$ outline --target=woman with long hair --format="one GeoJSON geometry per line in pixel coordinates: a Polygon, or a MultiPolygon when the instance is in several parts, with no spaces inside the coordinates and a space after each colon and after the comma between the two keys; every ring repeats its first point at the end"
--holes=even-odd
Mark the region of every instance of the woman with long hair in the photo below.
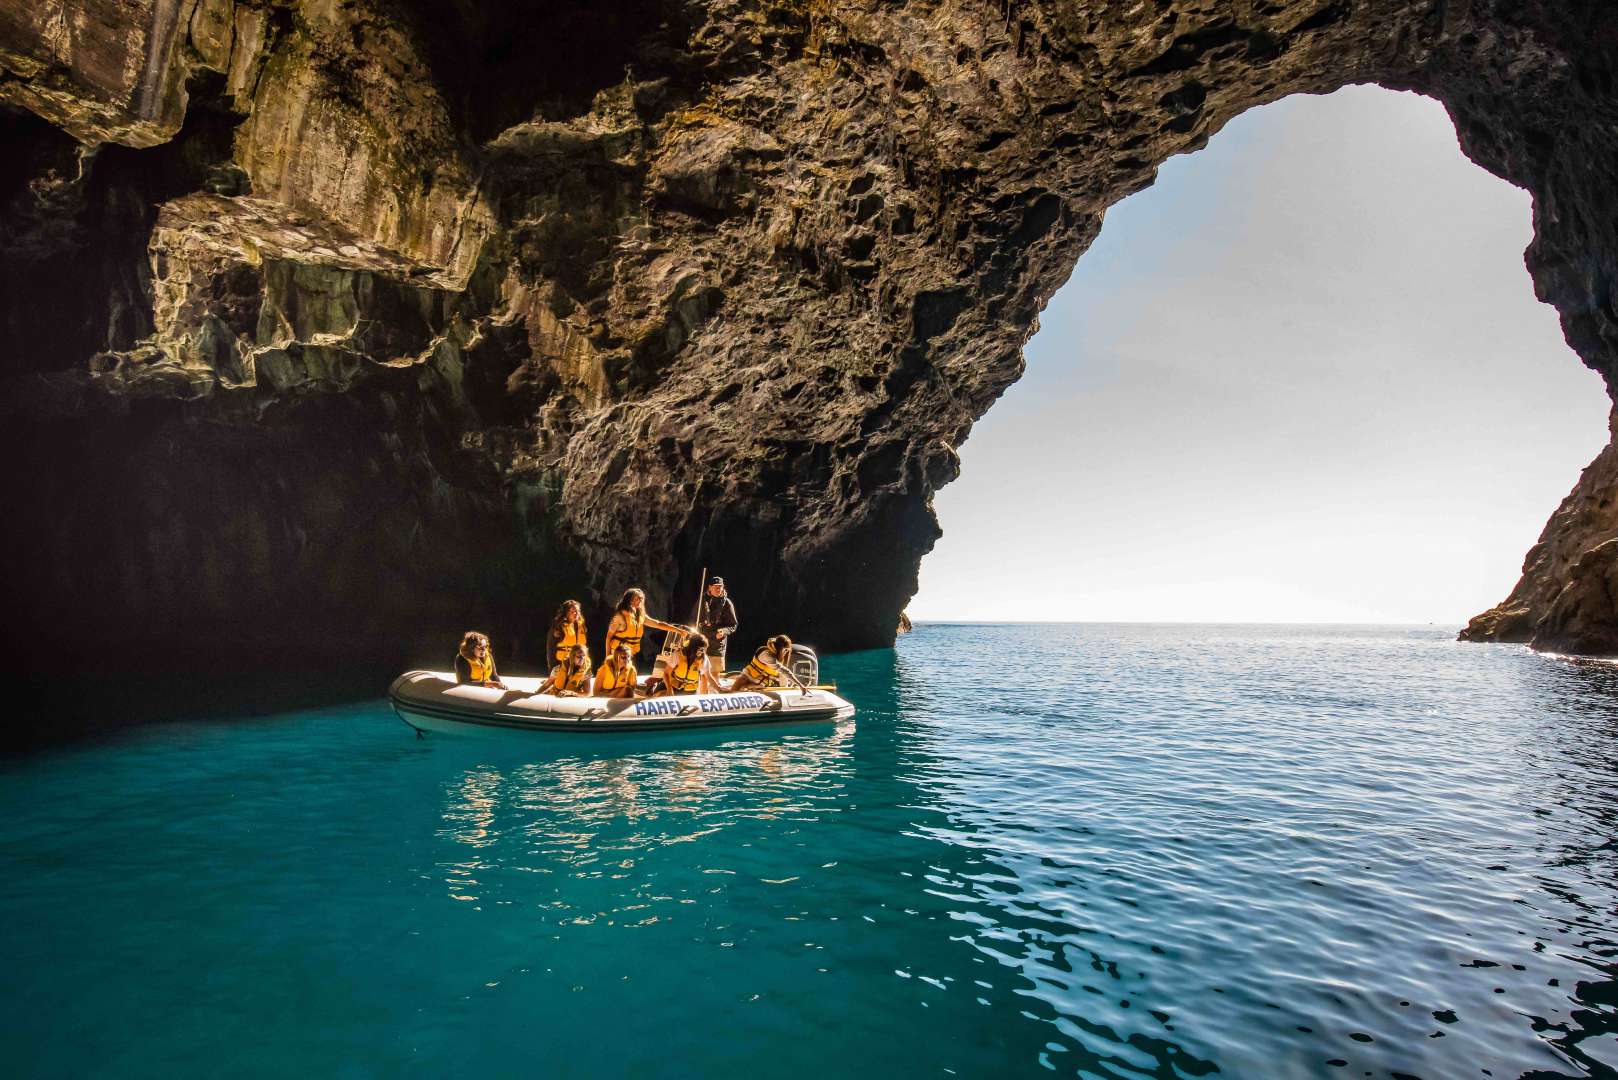
{"type": "Polygon", "coordinates": [[[549,653],[556,664],[566,660],[575,645],[587,645],[586,627],[580,604],[577,600],[567,599],[559,606],[551,624],[547,639],[549,653]]]}
{"type": "Polygon", "coordinates": [[[701,633],[692,632],[672,664],[665,666],[662,685],[652,696],[719,692],[720,688],[708,669],[707,658],[708,641],[701,633]]]}
{"type": "Polygon", "coordinates": [[[773,688],[786,685],[788,680],[802,689],[802,684],[792,672],[790,666],[793,645],[791,639],[786,635],[778,633],[757,649],[742,673],[738,675],[729,688],[733,692],[756,688],[773,688]]]}
{"type": "Polygon", "coordinates": [[[588,696],[590,692],[590,675],[588,650],[582,644],[573,646],[565,660],[557,664],[547,679],[535,692],[541,694],[551,693],[560,696],[588,696]]]}
{"type": "Polygon", "coordinates": [[[608,626],[605,644],[605,655],[611,656],[619,643],[629,645],[632,659],[639,654],[645,630],[649,627],[675,633],[690,633],[692,628],[670,623],[649,616],[645,610],[645,592],[638,588],[631,588],[625,591],[608,626]]]}
{"type": "Polygon", "coordinates": [[[469,630],[463,636],[455,661],[456,680],[458,684],[470,684],[501,689],[507,689],[498,675],[489,639],[485,634],[469,630]]]}
{"type": "Polygon", "coordinates": [[[636,695],[638,675],[628,644],[618,643],[608,659],[603,662],[595,677],[594,696],[610,698],[632,698],[636,695]]]}

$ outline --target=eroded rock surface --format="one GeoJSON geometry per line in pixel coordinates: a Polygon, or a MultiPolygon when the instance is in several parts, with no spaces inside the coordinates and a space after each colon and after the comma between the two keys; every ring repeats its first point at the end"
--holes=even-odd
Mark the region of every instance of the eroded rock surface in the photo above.
{"type": "Polygon", "coordinates": [[[1529,643],[1541,649],[1576,654],[1618,656],[1618,441],[1611,442],[1586,469],[1568,497],[1561,504],[1525,558],[1523,576],[1506,601],[1471,620],[1461,635],[1462,640],[1529,643]]]}
{"type": "MultiPolygon", "coordinates": [[[[325,656],[441,660],[442,642],[476,623],[528,656],[556,599],[582,592],[596,609],[630,583],[647,586],[656,613],[692,595],[699,566],[722,567],[756,635],[783,628],[835,648],[887,644],[937,532],[930,496],[958,473],[957,446],[1020,369],[1039,312],[1099,230],[1104,211],[1248,106],[1367,80],[1437,96],[1449,107],[1468,155],[1536,196],[1531,273],[1587,364],[1613,380],[1618,18],[1604,4],[1359,0],[1228,2],[669,0],[345,0],[0,0],[0,118],[9,152],[0,164],[0,441],[21,469],[4,527],[19,643],[102,667],[325,656]]],[[[1559,634],[1605,651],[1618,622],[1613,604],[1553,599],[1554,582],[1605,580],[1611,517],[1564,506],[1512,601],[1474,636],[1559,634]]],[[[1618,474],[1606,452],[1580,486],[1603,507],[1618,474]]]]}

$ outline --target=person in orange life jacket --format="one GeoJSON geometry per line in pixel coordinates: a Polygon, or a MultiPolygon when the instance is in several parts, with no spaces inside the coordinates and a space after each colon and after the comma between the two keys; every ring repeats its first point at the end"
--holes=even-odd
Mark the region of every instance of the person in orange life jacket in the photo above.
{"type": "Polygon", "coordinates": [[[702,634],[693,632],[676,658],[674,663],[665,667],[662,686],[654,691],[652,696],[719,692],[720,688],[707,667],[707,640],[702,634]]]}
{"type": "Polygon", "coordinates": [[[789,682],[801,689],[803,685],[791,671],[792,643],[788,635],[780,634],[773,637],[757,649],[746,667],[731,684],[730,691],[735,692],[755,688],[773,688],[783,686],[789,682]]]}
{"type": "Polygon", "coordinates": [[[627,644],[620,643],[615,646],[612,654],[601,666],[596,675],[594,689],[596,697],[617,698],[632,698],[636,696],[638,674],[627,644]]]}
{"type": "Polygon", "coordinates": [[[697,628],[710,641],[709,654],[715,675],[725,670],[727,642],[739,624],[735,608],[726,591],[723,579],[717,575],[709,579],[706,594],[702,599],[697,628]]]}
{"type": "Polygon", "coordinates": [[[458,684],[473,684],[492,688],[507,689],[498,675],[488,637],[478,632],[469,631],[463,637],[455,662],[456,680],[458,684]]]}
{"type": "Polygon", "coordinates": [[[648,626],[670,632],[681,633],[690,633],[692,628],[662,621],[647,615],[645,611],[645,592],[638,588],[630,588],[624,593],[608,626],[605,643],[605,654],[611,656],[619,642],[629,645],[632,661],[640,651],[645,630],[648,626]]]}
{"type": "Polygon", "coordinates": [[[558,696],[589,696],[591,681],[588,652],[584,645],[574,645],[567,659],[557,665],[536,692],[540,694],[552,693],[558,696]]]}
{"type": "Polygon", "coordinates": [[[569,599],[563,602],[558,609],[551,624],[547,640],[547,650],[554,663],[561,663],[567,659],[575,645],[587,645],[586,627],[578,600],[569,599]]]}

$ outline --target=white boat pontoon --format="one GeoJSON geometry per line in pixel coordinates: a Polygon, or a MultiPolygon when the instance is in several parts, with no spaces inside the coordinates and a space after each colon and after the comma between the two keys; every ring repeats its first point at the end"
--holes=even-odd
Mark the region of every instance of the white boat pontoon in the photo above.
{"type": "Polygon", "coordinates": [[[694,728],[840,720],[854,715],[855,707],[828,687],[817,685],[818,661],[811,649],[795,645],[792,669],[808,688],[754,689],[731,694],[696,694],[623,699],[537,694],[543,678],[503,677],[507,690],[457,683],[453,672],[412,671],[397,677],[389,688],[389,700],[399,717],[418,732],[477,733],[501,729],[583,733],[667,731],[694,728]]]}

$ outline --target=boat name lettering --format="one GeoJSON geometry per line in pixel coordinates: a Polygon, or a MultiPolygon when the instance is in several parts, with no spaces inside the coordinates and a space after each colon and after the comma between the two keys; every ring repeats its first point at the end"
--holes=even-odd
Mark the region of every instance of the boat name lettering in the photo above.
{"type": "MultiPolygon", "coordinates": [[[[705,713],[724,712],[760,708],[767,704],[767,698],[759,694],[741,694],[719,697],[701,697],[696,700],[700,711],[705,713]]],[[[635,702],[634,714],[638,716],[657,715],[678,715],[683,705],[678,700],[654,698],[635,702]]]]}

